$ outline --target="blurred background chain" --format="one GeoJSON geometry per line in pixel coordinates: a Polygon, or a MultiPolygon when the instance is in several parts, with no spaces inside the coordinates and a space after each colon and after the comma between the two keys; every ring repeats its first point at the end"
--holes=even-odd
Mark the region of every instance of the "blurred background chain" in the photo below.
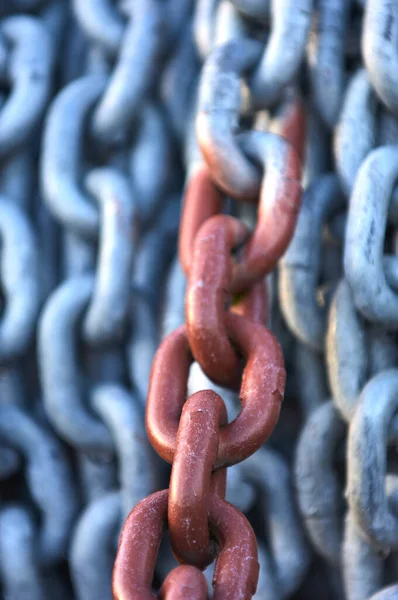
{"type": "Polygon", "coordinates": [[[398,2],[394,0],[0,0],[0,597],[6,600],[290,600],[398,600],[398,2]]]}

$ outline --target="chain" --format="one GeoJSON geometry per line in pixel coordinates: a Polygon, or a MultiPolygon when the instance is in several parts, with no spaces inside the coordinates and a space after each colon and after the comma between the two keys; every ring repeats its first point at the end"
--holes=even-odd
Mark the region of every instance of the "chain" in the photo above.
{"type": "MultiPolygon", "coordinates": [[[[285,380],[282,355],[275,339],[262,323],[266,318],[264,278],[285,250],[293,232],[301,196],[299,158],[292,145],[273,134],[252,131],[236,139],[232,128],[240,107],[239,81],[241,73],[254,68],[261,55],[261,46],[247,41],[241,56],[242,44],[232,41],[215,50],[207,61],[201,81],[197,122],[198,140],[207,163],[191,170],[186,188],[180,238],[180,261],[188,277],[185,306],[186,324],[167,336],[155,356],[147,402],[146,421],[150,441],[161,457],[173,464],[169,490],[152,496],[139,503],[129,516],[122,532],[113,575],[113,593],[115,598],[150,596],[157,549],[160,544],[163,520],[167,520],[173,552],[180,562],[201,569],[213,561],[218,547],[213,585],[213,598],[247,598],[255,593],[258,575],[257,553],[251,528],[242,515],[225,502],[225,467],[238,463],[258,449],[270,435],[278,418],[285,380]],[[211,390],[198,392],[185,399],[189,367],[194,358],[213,382],[230,387],[240,387],[241,411],[228,425],[225,406],[221,398],[211,390]],[[223,198],[212,177],[225,191],[235,197],[251,199],[260,193],[257,222],[253,234],[236,218],[221,214],[223,198]],[[264,164],[265,175],[262,182],[246,157],[264,164]],[[243,169],[249,170],[247,190],[236,176],[243,169]],[[244,250],[236,261],[231,256],[231,251],[245,242],[244,250]],[[232,295],[238,292],[244,296],[235,303],[232,295]],[[232,298],[232,312],[224,312],[232,298]],[[143,549],[143,531],[149,536],[143,549]],[[236,163],[237,170],[231,168],[231,155],[236,163]],[[242,374],[239,364],[243,358],[245,365],[242,374]],[[239,544],[233,542],[238,533],[239,544]]],[[[185,581],[186,572],[178,568],[165,581],[165,595],[179,593],[185,581]]]]}
{"type": "Polygon", "coordinates": [[[397,476],[398,352],[397,194],[398,162],[398,3],[385,0],[5,0],[0,3],[0,596],[10,600],[141,600],[153,598],[180,600],[280,600],[312,598],[358,600],[397,600],[398,500],[397,476]]]}

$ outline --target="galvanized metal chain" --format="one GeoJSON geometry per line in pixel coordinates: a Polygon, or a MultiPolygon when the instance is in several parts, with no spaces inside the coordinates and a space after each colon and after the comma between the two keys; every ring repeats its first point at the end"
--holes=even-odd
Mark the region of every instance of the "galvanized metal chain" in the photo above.
{"type": "Polygon", "coordinates": [[[10,600],[111,600],[298,599],[397,600],[398,510],[396,445],[398,428],[398,273],[397,269],[398,87],[397,72],[398,4],[390,0],[4,0],[0,5],[0,596],[10,600]]]}

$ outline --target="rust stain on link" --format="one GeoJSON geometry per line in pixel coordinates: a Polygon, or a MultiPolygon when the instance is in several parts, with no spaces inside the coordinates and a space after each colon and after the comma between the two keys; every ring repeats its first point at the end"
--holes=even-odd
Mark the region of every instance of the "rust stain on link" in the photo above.
{"type": "Polygon", "coordinates": [[[272,271],[285,251],[292,237],[296,224],[301,203],[302,188],[300,183],[301,173],[301,166],[299,156],[291,145],[287,144],[285,151],[284,168],[281,172],[278,168],[273,169],[271,160],[265,160],[265,173],[261,188],[256,227],[243,250],[242,255],[236,264],[231,291],[240,292],[247,290],[257,281],[272,271]]]}
{"type": "Polygon", "coordinates": [[[219,448],[216,466],[228,466],[240,461],[254,453],[270,436],[278,420],[285,387],[286,375],[282,351],[278,342],[271,332],[261,324],[253,322],[239,315],[227,314],[225,320],[230,337],[247,362],[243,371],[240,392],[241,411],[233,421],[220,430],[219,448]]]}
{"type": "Polygon", "coordinates": [[[205,165],[201,165],[191,176],[186,188],[182,213],[179,241],[179,256],[182,267],[186,275],[189,273],[192,257],[193,244],[196,234],[204,222],[211,217],[221,212],[223,201],[223,195],[215,185],[210,174],[209,168],[205,165]]]}
{"type": "MultiPolygon", "coordinates": [[[[124,525],[120,539],[113,574],[112,590],[114,600],[153,600],[151,589],[156,560],[164,525],[167,519],[168,489],[154,494],[139,503],[129,515],[124,525]]],[[[256,540],[253,530],[245,517],[229,503],[210,493],[207,502],[209,527],[215,538],[219,549],[213,581],[213,600],[250,600],[256,591],[259,569],[256,540]]],[[[194,600],[195,596],[187,595],[185,600],[194,600]]]]}
{"type": "Polygon", "coordinates": [[[210,541],[207,519],[207,506],[206,502],[210,489],[211,474],[217,457],[219,434],[219,426],[227,422],[226,408],[220,396],[210,390],[204,390],[190,396],[183,408],[179,424],[169,489],[168,518],[170,537],[174,554],[180,563],[190,564],[202,569],[212,563],[215,557],[215,547],[210,541]]]}
{"type": "Polygon", "coordinates": [[[225,499],[227,482],[227,472],[226,468],[222,468],[212,473],[212,476],[210,482],[210,492],[218,496],[223,499],[225,499]]]}
{"type": "MultiPolygon", "coordinates": [[[[269,330],[260,324],[252,322],[243,316],[226,313],[224,317],[228,335],[245,361],[240,391],[241,411],[233,421],[220,429],[220,439],[216,464],[216,468],[230,466],[243,460],[256,451],[266,440],[272,432],[278,419],[283,396],[286,377],[282,352],[278,342],[269,330]]],[[[181,326],[163,341],[155,356],[152,370],[147,402],[146,419],[147,432],[153,447],[166,462],[172,463],[176,445],[176,439],[179,421],[185,400],[189,368],[193,360],[188,343],[186,327],[181,326]]]]}
{"type": "Polygon", "coordinates": [[[153,447],[164,460],[171,464],[174,456],[177,431],[180,417],[186,398],[189,369],[193,359],[189,346],[186,331],[186,326],[182,325],[166,337],[160,345],[155,355],[152,366],[147,399],[146,412],[146,428],[149,439],[153,447]]]}
{"type": "Polygon", "coordinates": [[[159,593],[159,600],[208,600],[208,591],[206,579],[201,571],[195,567],[184,565],[173,569],[165,580],[159,593]]]}
{"type": "MultiPolygon", "coordinates": [[[[207,220],[195,237],[193,256],[186,295],[186,322],[190,347],[194,356],[209,377],[221,385],[237,388],[240,382],[240,361],[228,337],[224,320],[225,310],[229,300],[233,266],[230,249],[244,239],[248,231],[239,220],[224,215],[218,215],[207,220]]],[[[232,311],[246,316],[256,322],[265,323],[267,318],[267,296],[263,279],[246,292],[232,311]]]]}
{"type": "Polygon", "coordinates": [[[221,548],[217,558],[213,580],[213,600],[249,600],[256,593],[259,571],[257,544],[255,535],[247,519],[232,505],[216,496],[208,495],[209,525],[221,548]]]}
{"type": "MultiPolygon", "coordinates": [[[[234,264],[231,291],[235,293],[246,291],[257,282],[274,269],[277,262],[286,250],[294,231],[301,202],[301,159],[292,145],[286,143],[283,153],[282,169],[279,161],[277,165],[272,164],[271,148],[265,147],[265,173],[262,181],[256,227],[243,249],[239,258],[234,264]]],[[[203,165],[193,174],[187,187],[180,232],[179,251],[180,260],[186,274],[190,272],[194,259],[194,247],[199,244],[198,235],[205,236],[208,221],[212,221],[222,208],[222,194],[212,180],[209,168],[203,165]]],[[[302,134],[297,131],[297,145],[302,134]]],[[[292,124],[289,136],[293,136],[294,128],[292,124]]]]}
{"type": "Polygon", "coordinates": [[[240,368],[239,359],[228,338],[224,322],[224,315],[229,298],[232,276],[232,266],[231,249],[241,243],[248,236],[248,230],[243,223],[232,217],[224,215],[218,215],[209,219],[203,224],[195,238],[193,256],[186,294],[185,308],[188,337],[192,353],[201,366],[209,377],[220,385],[238,388],[240,381],[240,368]]]}
{"type": "Polygon", "coordinates": [[[168,490],[153,494],[142,501],[131,511],[124,524],[119,540],[118,548],[113,570],[112,583],[113,600],[151,600],[155,598],[151,591],[157,555],[162,536],[167,510],[168,490]]]}

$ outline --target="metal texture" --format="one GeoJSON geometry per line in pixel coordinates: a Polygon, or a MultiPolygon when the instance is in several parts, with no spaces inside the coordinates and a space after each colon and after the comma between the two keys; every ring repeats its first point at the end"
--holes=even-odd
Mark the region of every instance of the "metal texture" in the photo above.
{"type": "MultiPolygon", "coordinates": [[[[387,146],[371,151],[361,165],[350,200],[348,215],[344,260],[345,273],[354,297],[354,303],[368,319],[389,328],[396,328],[398,323],[398,315],[396,315],[396,295],[387,279],[383,262],[383,245],[389,204],[396,177],[396,164],[398,167],[398,152],[395,146],[387,146]]],[[[396,260],[392,259],[392,268],[396,260]]],[[[389,269],[394,274],[395,268],[389,269]]]]}
{"type": "Polygon", "coordinates": [[[2,315],[0,329],[0,357],[3,363],[9,361],[24,353],[32,341],[36,321],[39,310],[41,298],[41,293],[38,274],[38,259],[37,242],[29,220],[24,212],[10,199],[0,196],[0,209],[2,217],[0,222],[1,254],[1,271],[2,289],[5,299],[5,307],[2,315]]]}
{"type": "Polygon", "coordinates": [[[315,32],[313,32],[314,38],[309,45],[312,91],[315,105],[324,122],[331,128],[335,126],[339,115],[344,93],[345,65],[345,55],[344,40],[348,28],[349,12],[349,3],[344,0],[319,0],[318,5],[318,12],[315,32]]]}
{"type": "MultiPolygon", "coordinates": [[[[393,417],[396,411],[395,404],[397,402],[396,389],[398,373],[393,368],[378,374],[369,381],[363,390],[359,399],[358,409],[355,413],[350,430],[348,448],[348,501],[356,519],[376,547],[387,552],[396,548],[397,540],[394,532],[398,525],[393,511],[389,508],[385,488],[385,480],[387,468],[387,461],[386,457],[388,437],[393,426],[393,417]],[[378,395],[378,408],[377,412],[371,409],[375,391],[378,395]],[[366,453],[360,446],[366,443],[366,453]]],[[[395,432],[393,438],[397,437],[395,432]]]]}
{"type": "Polygon", "coordinates": [[[398,588],[397,584],[392,586],[388,586],[390,587],[384,589],[373,596],[372,596],[371,600],[396,600],[397,597],[398,599],[398,588]]]}
{"type": "Polygon", "coordinates": [[[397,24],[398,15],[397,8],[394,4],[387,1],[377,2],[373,0],[367,0],[363,28],[362,50],[365,64],[374,87],[380,98],[391,111],[398,115],[398,104],[397,81],[395,77],[396,67],[398,58],[395,46],[395,41],[398,35],[397,24]]]}
{"type": "Polygon", "coordinates": [[[336,167],[343,189],[348,197],[351,193],[357,172],[363,160],[374,146],[376,142],[376,98],[367,73],[366,69],[360,69],[352,75],[345,94],[343,105],[335,132],[335,140],[334,144],[336,161],[336,167]]]}
{"type": "Polygon", "coordinates": [[[344,572],[346,593],[348,600],[358,600],[361,598],[369,598],[382,585],[383,565],[383,559],[374,547],[371,546],[356,523],[354,517],[350,511],[346,518],[343,550],[344,572]]]}
{"type": "Polygon", "coordinates": [[[343,507],[341,501],[341,491],[333,465],[333,459],[339,445],[344,437],[344,424],[340,421],[332,402],[328,401],[315,409],[308,419],[301,434],[297,449],[295,469],[295,483],[297,491],[299,505],[309,537],[319,553],[327,560],[336,565],[339,565],[342,534],[343,507]]]}
{"type": "Polygon", "coordinates": [[[109,167],[90,171],[86,177],[86,188],[101,206],[101,227],[98,254],[98,264],[92,299],[88,308],[84,324],[84,338],[92,344],[103,345],[118,341],[123,335],[128,318],[131,277],[135,241],[134,236],[136,230],[134,201],[127,180],[118,170],[109,167]]]}
{"type": "Polygon", "coordinates": [[[342,280],[338,286],[330,308],[326,349],[326,355],[328,367],[329,380],[335,404],[341,415],[346,421],[350,422],[354,414],[359,396],[368,379],[379,371],[394,367],[396,363],[397,351],[392,335],[380,328],[372,326],[365,322],[355,307],[352,294],[346,280],[342,280]]]}
{"type": "MultiPolygon", "coordinates": [[[[138,592],[142,599],[152,599],[151,585],[156,557],[162,534],[163,524],[166,519],[169,493],[165,490],[151,496],[139,503],[129,516],[122,531],[113,576],[113,592],[116,600],[134,598],[138,592]],[[143,547],[143,535],[147,540],[143,547]]],[[[207,507],[210,522],[216,539],[223,539],[223,546],[217,558],[216,570],[214,580],[214,599],[234,598],[242,600],[253,595],[256,589],[259,566],[257,560],[257,549],[254,533],[244,516],[214,493],[207,496],[207,507]]]]}
{"type": "Polygon", "coordinates": [[[324,345],[326,312],[328,307],[320,305],[317,292],[317,284],[320,276],[321,264],[322,226],[345,204],[335,174],[325,174],[314,180],[304,193],[299,217],[292,241],[287,251],[280,262],[279,283],[280,293],[280,302],[283,314],[295,337],[315,351],[322,351],[324,345]]]}
{"type": "Polygon", "coordinates": [[[37,540],[36,558],[43,565],[49,565],[60,559],[66,549],[69,533],[77,511],[77,495],[73,482],[72,474],[60,443],[42,427],[15,405],[0,405],[0,435],[1,441],[21,453],[25,460],[25,467],[27,484],[31,496],[35,501],[41,513],[41,528],[37,540]]]}
{"type": "Polygon", "coordinates": [[[211,600],[366,600],[397,599],[398,531],[397,424],[398,156],[397,3],[385,0],[3,0],[0,4],[0,597],[9,600],[211,600]]]}
{"type": "Polygon", "coordinates": [[[49,97],[52,65],[52,56],[51,39],[44,25],[41,21],[29,16],[15,16],[3,19],[0,29],[0,34],[9,48],[10,55],[7,61],[7,68],[4,75],[10,88],[10,92],[0,112],[0,153],[2,157],[21,147],[29,140],[42,117],[49,97]]]}
{"type": "Polygon", "coordinates": [[[267,546],[262,549],[263,562],[261,566],[263,570],[261,584],[262,594],[269,593],[274,589],[275,597],[282,598],[289,598],[299,588],[307,573],[310,563],[311,554],[299,518],[292,491],[291,473],[288,466],[282,457],[276,452],[268,448],[262,448],[241,465],[242,478],[257,488],[257,497],[255,503],[261,505],[265,524],[264,530],[267,546]]]}
{"type": "Polygon", "coordinates": [[[284,87],[295,79],[305,52],[314,4],[312,0],[299,0],[295,2],[291,0],[272,0],[270,9],[271,15],[272,29],[260,62],[253,75],[253,90],[254,102],[257,107],[269,106],[278,100],[284,87]]]}
{"type": "Polygon", "coordinates": [[[35,541],[37,533],[32,517],[22,506],[5,505],[0,514],[0,568],[4,592],[9,599],[16,600],[43,600],[48,596],[40,573],[37,556],[35,552],[35,541]]]}

